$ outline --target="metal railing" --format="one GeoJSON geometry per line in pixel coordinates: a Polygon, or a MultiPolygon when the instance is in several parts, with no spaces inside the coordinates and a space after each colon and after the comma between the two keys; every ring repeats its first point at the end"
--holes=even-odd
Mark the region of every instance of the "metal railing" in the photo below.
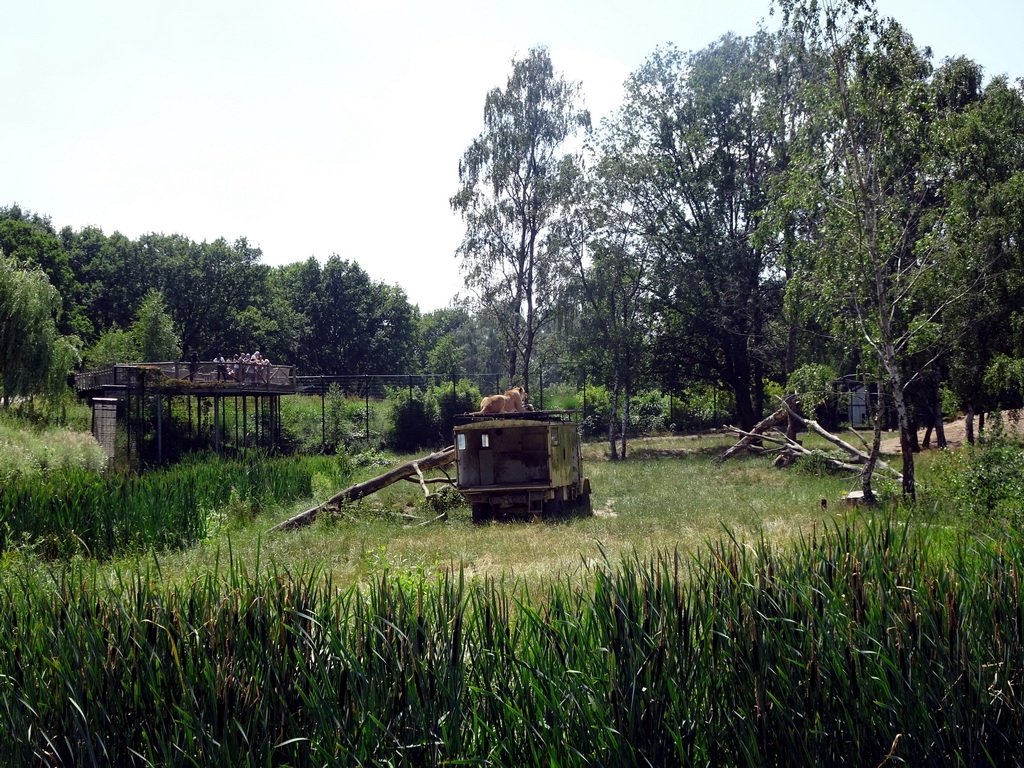
{"type": "Polygon", "coordinates": [[[76,374],[75,380],[77,393],[113,387],[133,389],[143,386],[171,386],[184,384],[213,389],[264,389],[274,391],[295,391],[297,379],[295,365],[259,364],[229,361],[222,363],[211,361],[187,362],[172,361],[147,363],[121,364],[105,369],[76,374]]]}

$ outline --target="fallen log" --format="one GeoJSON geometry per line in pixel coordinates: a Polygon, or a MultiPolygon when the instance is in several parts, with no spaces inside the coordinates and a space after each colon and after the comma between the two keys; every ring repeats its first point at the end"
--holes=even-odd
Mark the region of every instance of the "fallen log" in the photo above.
{"type": "MultiPolygon", "coordinates": [[[[815,421],[805,419],[791,411],[791,415],[799,425],[817,434],[852,456],[861,464],[868,464],[871,456],[824,429],[815,421]]],[[[890,473],[894,480],[902,481],[903,475],[877,456],[874,463],[877,468],[890,473]]],[[[864,440],[857,435],[862,441],[864,440]]]]}
{"type": "MultiPolygon", "coordinates": [[[[813,432],[835,445],[851,457],[852,463],[829,457],[823,458],[827,463],[841,470],[862,473],[871,456],[821,427],[816,421],[806,419],[801,416],[788,397],[782,404],[782,408],[760,422],[749,432],[730,425],[730,430],[741,436],[740,440],[718,458],[723,461],[743,449],[779,454],[776,466],[784,466],[797,456],[809,456],[815,454],[798,442],[793,435],[796,427],[813,432]],[[775,444],[776,448],[766,449],[755,444],[761,440],[775,444]],[[782,434],[779,425],[788,420],[788,434],[782,434]],[[775,436],[767,434],[769,430],[774,430],[775,436]]],[[[902,474],[876,456],[875,463],[876,470],[886,473],[895,481],[902,481],[902,474]]]]}
{"type": "MultiPolygon", "coordinates": [[[[784,406],[756,424],[749,432],[744,432],[732,427],[728,427],[743,435],[742,439],[719,456],[719,461],[723,462],[744,449],[755,449],[758,442],[764,438],[765,433],[776,428],[785,421],[789,421],[789,407],[799,407],[799,403],[794,396],[790,395],[784,400],[784,406]]],[[[795,435],[795,430],[787,429],[787,431],[795,435]]]]}
{"type": "Polygon", "coordinates": [[[351,486],[340,492],[321,504],[280,523],[272,528],[268,532],[291,530],[311,524],[323,510],[365,497],[400,480],[417,476],[417,480],[421,479],[423,471],[435,469],[451,464],[455,461],[455,450],[453,445],[424,457],[411,461],[394,468],[379,476],[351,486]]]}

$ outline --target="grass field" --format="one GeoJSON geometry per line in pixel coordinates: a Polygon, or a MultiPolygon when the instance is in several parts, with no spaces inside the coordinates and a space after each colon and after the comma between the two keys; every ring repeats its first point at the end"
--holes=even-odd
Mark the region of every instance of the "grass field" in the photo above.
{"type": "MultiPolygon", "coordinates": [[[[470,576],[515,576],[533,584],[576,571],[596,558],[648,553],[667,548],[687,553],[721,537],[726,529],[742,539],[790,542],[846,512],[839,506],[844,493],[858,486],[852,478],[834,475],[820,476],[797,469],[773,469],[769,459],[742,455],[722,464],[716,458],[730,442],[725,436],[652,438],[633,442],[629,460],[609,462],[605,444],[584,445],[584,469],[592,484],[593,517],[473,525],[468,506],[451,508],[447,521],[428,522],[438,514],[424,503],[419,485],[401,481],[336,514],[323,514],[314,525],[293,532],[266,533],[276,524],[340,490],[326,485],[317,488],[317,497],[286,506],[272,506],[188,549],[114,559],[109,568],[154,569],[170,580],[198,578],[229,552],[235,561],[244,564],[263,560],[301,568],[317,566],[343,587],[389,572],[399,578],[462,569],[470,576]]],[[[357,468],[351,482],[360,482],[385,471],[380,465],[357,468]]],[[[413,457],[395,457],[396,464],[413,457]]]]}
{"type": "Polygon", "coordinates": [[[292,533],[266,533],[274,524],[384,469],[352,459],[206,461],[152,473],[145,487],[163,499],[192,484],[191,498],[220,499],[184,545],[91,559],[82,548],[57,558],[27,540],[5,552],[0,567],[0,765],[264,766],[379,765],[753,766],[774,765],[1013,765],[1024,740],[1024,540],[1012,529],[1000,540],[967,533],[928,496],[936,455],[920,457],[921,503],[912,510],[886,504],[857,512],[839,503],[856,480],[797,467],[779,470],[764,456],[716,460],[729,438],[707,436],[634,440],[629,460],[609,462],[600,443],[585,446],[585,471],[592,484],[593,516],[475,525],[466,506],[453,506],[441,521],[414,482],[395,485],[292,533]]]}

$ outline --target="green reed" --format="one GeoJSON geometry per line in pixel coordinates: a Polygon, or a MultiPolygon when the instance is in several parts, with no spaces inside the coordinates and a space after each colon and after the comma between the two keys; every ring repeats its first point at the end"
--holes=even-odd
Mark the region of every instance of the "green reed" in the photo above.
{"type": "Polygon", "coordinates": [[[318,568],[291,569],[269,562],[242,567],[227,553],[210,573],[189,584],[168,586],[137,572],[113,587],[101,585],[96,569],[75,565],[54,573],[49,583],[9,574],[0,584],[0,741],[10,765],[502,765],[656,766],[878,765],[888,761],[935,765],[1013,765],[1024,739],[1024,609],[1021,586],[1024,540],[1018,533],[999,543],[964,540],[952,554],[933,547],[925,534],[909,525],[884,520],[822,530],[785,551],[725,536],[692,558],[670,552],[587,565],[531,594],[517,580],[469,579],[458,567],[413,579],[381,573],[359,587],[339,589],[318,568]]]}
{"type": "Polygon", "coordinates": [[[66,468],[32,477],[12,477],[0,487],[0,549],[28,543],[47,557],[60,557],[81,552],[102,558],[128,550],[148,550],[182,546],[203,539],[231,500],[241,500],[253,512],[264,506],[312,496],[313,476],[324,475],[339,485],[349,477],[348,465],[329,457],[274,458],[261,454],[251,454],[234,460],[207,457],[139,475],[131,473],[99,474],[76,468],[66,468]]]}

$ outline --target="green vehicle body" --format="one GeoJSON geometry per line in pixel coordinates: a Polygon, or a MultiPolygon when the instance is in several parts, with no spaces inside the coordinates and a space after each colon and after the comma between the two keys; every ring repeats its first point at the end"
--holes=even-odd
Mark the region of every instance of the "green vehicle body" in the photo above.
{"type": "Polygon", "coordinates": [[[457,474],[456,487],[472,506],[474,522],[483,522],[489,519],[551,517],[568,512],[590,514],[590,482],[583,475],[579,433],[576,425],[564,417],[567,412],[528,412],[475,418],[454,428],[457,474]]]}

